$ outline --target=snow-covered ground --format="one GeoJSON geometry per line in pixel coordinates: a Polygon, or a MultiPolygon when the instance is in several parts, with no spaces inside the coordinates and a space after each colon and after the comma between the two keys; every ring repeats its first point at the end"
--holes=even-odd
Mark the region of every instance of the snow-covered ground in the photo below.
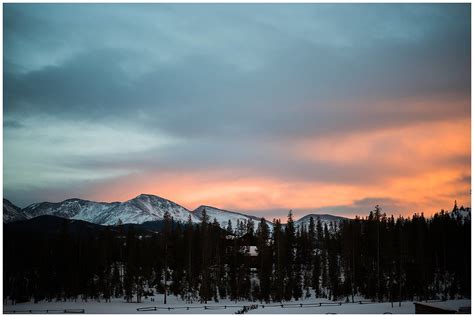
{"type": "MultiPolygon", "coordinates": [[[[296,301],[277,303],[266,303],[243,301],[237,302],[222,298],[219,302],[210,301],[203,303],[196,301],[189,303],[176,296],[168,296],[166,305],[163,304],[163,294],[142,298],[142,303],[128,303],[121,298],[114,298],[110,302],[89,300],[85,302],[79,299],[75,301],[47,302],[43,301],[38,303],[29,302],[12,305],[10,301],[4,302],[3,308],[4,314],[13,311],[27,311],[31,310],[38,313],[42,313],[46,310],[84,309],[86,313],[118,313],[131,314],[137,313],[182,314],[233,314],[242,310],[243,306],[255,306],[245,313],[250,314],[383,314],[387,313],[396,314],[415,314],[415,306],[413,302],[409,301],[402,302],[400,306],[398,302],[390,303],[373,303],[360,297],[354,297],[355,303],[336,302],[323,298],[315,298],[313,290],[310,297],[296,301]]],[[[461,299],[435,303],[434,301],[431,305],[457,310],[461,307],[471,306],[471,299],[461,299]]]]}
{"type": "Polygon", "coordinates": [[[315,299],[314,297],[303,300],[290,302],[283,302],[284,307],[275,307],[276,303],[264,304],[264,308],[260,302],[250,302],[242,301],[236,302],[228,300],[221,300],[217,303],[212,301],[205,304],[197,302],[189,304],[174,296],[169,296],[167,305],[163,305],[163,295],[156,295],[153,302],[150,297],[143,299],[141,303],[127,303],[122,299],[118,298],[106,303],[103,299],[101,302],[93,301],[83,302],[82,300],[61,302],[41,302],[36,304],[32,302],[24,303],[13,305],[4,303],[3,310],[5,314],[10,311],[47,310],[84,309],[86,313],[122,313],[126,314],[141,313],[182,314],[233,314],[242,309],[242,306],[258,305],[258,309],[253,309],[247,312],[247,314],[327,314],[331,313],[338,314],[358,314],[362,313],[369,314],[381,314],[385,313],[400,314],[415,314],[415,307],[413,302],[402,302],[400,308],[397,301],[392,306],[391,303],[343,303],[340,305],[326,299],[315,299]],[[140,312],[136,309],[145,307],[160,307],[160,309],[140,312]],[[300,307],[300,303],[308,306],[300,307]],[[319,303],[323,303],[321,307],[318,307],[319,303]],[[205,310],[203,306],[208,307],[205,310]]]}

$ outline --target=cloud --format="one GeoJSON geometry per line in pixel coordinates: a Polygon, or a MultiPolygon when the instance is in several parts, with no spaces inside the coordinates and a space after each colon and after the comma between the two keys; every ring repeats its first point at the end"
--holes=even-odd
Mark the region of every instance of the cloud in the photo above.
{"type": "Polygon", "coordinates": [[[25,127],[20,123],[18,121],[12,120],[4,120],[3,127],[6,129],[16,129],[25,127]]]}
{"type": "MultiPolygon", "coordinates": [[[[339,205],[316,208],[314,211],[317,213],[328,213],[341,215],[345,215],[351,217],[358,216],[363,218],[368,215],[371,210],[372,212],[377,204],[381,207],[382,213],[385,213],[389,216],[395,212],[394,216],[397,217],[398,216],[397,212],[401,214],[405,214],[407,206],[406,207],[406,202],[400,200],[387,197],[367,197],[362,199],[356,200],[350,204],[346,205],[339,205]]],[[[408,210],[411,212],[417,212],[416,208],[419,206],[413,206],[414,209],[408,210]]]]}
{"type": "MultiPolygon", "coordinates": [[[[59,116],[82,116],[89,120],[113,116],[120,117],[133,115],[137,123],[161,125],[173,133],[187,136],[221,134],[239,137],[238,133],[260,135],[296,135],[315,132],[322,133],[346,126],[348,130],[380,123],[397,125],[404,121],[423,120],[452,113],[458,116],[465,115],[469,110],[470,73],[466,66],[470,60],[468,16],[462,6],[314,6],[263,6],[263,14],[254,14],[251,6],[236,6],[240,10],[233,11],[234,6],[116,6],[113,11],[104,6],[8,5],[6,47],[12,49],[11,54],[5,54],[7,60],[16,59],[17,47],[32,40],[34,56],[41,55],[41,51],[57,51],[57,47],[76,47],[56,61],[27,72],[6,71],[6,112],[29,113],[33,111],[52,113],[59,116]],[[427,98],[462,98],[453,107],[432,111],[430,102],[413,112],[411,102],[398,103],[401,98],[418,99],[427,98]],[[365,15],[370,22],[362,23],[357,19],[365,15]],[[65,26],[54,32],[54,26],[64,22],[65,26]],[[21,20],[32,17],[31,21],[20,23],[13,16],[21,20]],[[349,28],[348,36],[342,32],[346,23],[349,28]],[[141,16],[140,22],[132,22],[135,15],[141,16]],[[380,101],[393,103],[380,108],[380,101]],[[82,20],[79,14],[88,15],[87,21],[82,20]],[[137,113],[142,113],[147,120],[141,120],[137,113]],[[160,55],[176,57],[152,58],[160,55]],[[222,18],[217,18],[213,13],[220,13],[222,18]],[[103,19],[91,19],[102,14],[103,19]]],[[[15,63],[27,62],[29,55],[15,63]]]]}
{"type": "Polygon", "coordinates": [[[469,121],[470,111],[470,6],[466,4],[337,4],[264,5],[168,4],[6,4],[4,14],[4,143],[6,151],[4,169],[5,193],[25,203],[52,197],[59,199],[80,194],[100,200],[126,198],[132,183],[138,189],[176,198],[188,206],[214,202],[223,207],[277,210],[347,205],[368,196],[400,199],[404,189],[397,182],[408,179],[424,204],[428,201],[418,180],[439,175],[438,187],[450,182],[449,191],[464,192],[467,182],[457,181],[460,177],[470,177],[469,121]],[[199,190],[199,181],[205,182],[210,194],[199,190]],[[151,176],[167,181],[157,187],[151,176]],[[196,176],[198,180],[188,180],[183,174],[196,176]],[[374,190],[374,186],[386,186],[385,191],[374,190]],[[291,204],[280,197],[293,196],[291,204]],[[201,175],[214,175],[210,181],[201,175]]]}
{"type": "Polygon", "coordinates": [[[109,160],[122,156],[131,157],[138,155],[149,149],[159,149],[166,145],[179,142],[177,139],[163,134],[148,134],[144,131],[139,130],[121,125],[119,126],[110,124],[106,126],[85,121],[59,121],[45,115],[39,118],[30,118],[16,124],[25,128],[19,129],[6,129],[4,147],[4,184],[10,191],[32,189],[44,187],[59,187],[75,185],[79,182],[90,182],[96,180],[108,179],[133,173],[136,169],[132,168],[120,168],[105,165],[100,168],[78,164],[76,163],[84,158],[93,157],[109,160]]]}

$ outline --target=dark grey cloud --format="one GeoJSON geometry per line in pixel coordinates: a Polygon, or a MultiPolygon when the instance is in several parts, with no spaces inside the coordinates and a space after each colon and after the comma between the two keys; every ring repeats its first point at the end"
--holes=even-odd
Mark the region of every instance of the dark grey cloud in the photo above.
{"type": "Polygon", "coordinates": [[[4,129],[12,129],[21,128],[25,126],[17,121],[13,120],[4,120],[4,121],[3,125],[4,129]]]}
{"type": "Polygon", "coordinates": [[[68,117],[77,118],[78,113],[81,118],[103,117],[108,113],[122,112],[119,107],[123,105],[124,89],[128,89],[126,75],[118,66],[120,62],[120,52],[108,51],[99,51],[92,54],[87,53],[66,62],[60,66],[47,66],[42,69],[29,72],[25,74],[11,73],[5,73],[5,111],[6,115],[19,113],[26,114],[30,113],[51,114],[60,118],[68,117]]]}
{"type": "Polygon", "coordinates": [[[316,208],[314,213],[329,213],[343,216],[347,215],[352,217],[356,215],[363,218],[367,216],[370,212],[374,210],[376,205],[380,205],[381,211],[389,216],[394,215],[394,217],[405,214],[419,213],[419,206],[413,205],[415,206],[408,207],[404,201],[387,197],[367,197],[355,201],[351,204],[347,205],[339,205],[316,208]]]}
{"type": "Polygon", "coordinates": [[[56,46],[79,46],[78,53],[65,57],[62,62],[27,72],[7,72],[5,80],[5,112],[20,115],[34,111],[62,116],[81,116],[89,120],[145,114],[147,119],[137,123],[164,127],[172,133],[187,136],[224,134],[228,136],[243,134],[296,135],[329,132],[336,126],[348,130],[376,125],[395,125],[413,120],[428,120],[469,114],[469,104],[432,110],[429,105],[414,113],[407,104],[400,103],[393,109],[380,110],[380,100],[399,100],[404,98],[449,97],[467,98],[470,93],[470,30],[468,6],[457,5],[407,6],[363,6],[352,13],[346,6],[276,6],[277,10],[263,5],[261,14],[251,14],[252,6],[215,6],[117,6],[34,6],[6,5],[6,48],[13,47],[11,53],[7,50],[6,61],[14,59],[15,47],[32,39],[41,50],[54,50],[56,46]],[[182,31],[187,37],[197,22],[204,22],[199,28],[212,46],[200,45],[201,50],[186,50],[194,39],[162,43],[156,40],[178,34],[168,30],[170,18],[172,27],[178,21],[190,21],[182,31]],[[145,19],[131,23],[122,10],[131,8],[130,16],[147,12],[146,18],[157,18],[154,29],[145,19]],[[151,59],[149,55],[174,50],[181,52],[172,62],[151,59]],[[350,42],[337,46],[339,24],[350,26],[350,42]],[[252,55],[260,66],[246,72],[246,62],[235,57],[240,55],[252,55]],[[149,36],[135,46],[136,40],[127,36],[136,35],[145,29],[149,36]],[[240,51],[232,52],[232,38],[227,37],[231,31],[240,46],[240,51]],[[320,24],[326,34],[305,27],[305,23],[320,24]],[[287,10],[286,18],[279,25],[273,20],[287,10]],[[113,37],[112,44],[104,45],[100,40],[106,36],[113,37]],[[320,19],[329,12],[334,16],[330,22],[320,19]],[[304,15],[307,21],[297,21],[307,8],[313,9],[304,15]],[[291,30],[299,25],[306,32],[296,33],[291,30]],[[126,26],[132,28],[120,39],[120,33],[126,26]],[[52,26],[64,22],[65,26],[55,31],[52,26]],[[223,32],[212,32],[215,22],[223,32]],[[145,70],[135,75],[141,61],[145,70]],[[363,119],[375,113],[377,121],[363,119]],[[224,13],[221,19],[212,16],[214,12],[224,13]],[[254,35],[247,40],[238,39],[248,34],[254,35]],[[394,24],[390,30],[382,31],[390,23],[394,24]],[[405,29],[405,33],[397,37],[396,32],[405,29]],[[66,22],[65,16],[72,16],[72,21],[66,22]],[[95,21],[89,15],[103,18],[95,21]],[[32,21],[19,22],[32,16],[32,21]],[[50,43],[41,37],[53,38],[50,43]],[[149,54],[141,51],[148,46],[149,54]],[[159,18],[169,14],[168,20],[159,18]]]}

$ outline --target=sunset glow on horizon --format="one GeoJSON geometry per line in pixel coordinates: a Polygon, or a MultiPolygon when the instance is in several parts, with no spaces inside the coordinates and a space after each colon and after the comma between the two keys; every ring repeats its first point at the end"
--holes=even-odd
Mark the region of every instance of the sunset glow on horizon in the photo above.
{"type": "MultiPolygon", "coordinates": [[[[455,200],[461,205],[470,206],[470,151],[470,120],[462,120],[458,122],[444,122],[407,128],[400,130],[380,131],[366,135],[350,137],[346,141],[338,140],[323,140],[320,145],[315,144],[310,153],[326,152],[328,143],[339,144],[331,149],[340,168],[349,170],[363,168],[362,164],[373,163],[372,169],[365,179],[360,173],[361,180],[368,179],[368,184],[310,182],[294,180],[286,181],[269,177],[254,177],[258,172],[222,170],[218,171],[203,171],[189,175],[173,174],[163,175],[139,175],[124,177],[123,181],[106,184],[104,190],[91,195],[89,199],[113,201],[124,201],[142,193],[148,193],[170,199],[192,210],[201,205],[208,205],[224,209],[258,214],[267,218],[285,218],[287,213],[291,208],[297,217],[311,212],[332,213],[353,217],[357,215],[364,216],[378,203],[387,214],[410,216],[414,213],[422,213],[430,215],[443,209],[447,210],[451,208],[455,200]],[[372,153],[378,153],[373,149],[381,145],[386,146],[397,139],[400,145],[388,153],[382,153],[372,159],[368,156],[372,153]],[[369,193],[373,199],[350,210],[339,209],[340,205],[350,206],[369,193]],[[413,138],[422,144],[419,149],[411,147],[413,138]],[[356,144],[359,151],[353,154],[351,144],[356,144]],[[385,168],[385,173],[379,172],[385,168]]],[[[324,155],[315,155],[315,160],[325,160],[324,155]]],[[[308,153],[307,149],[301,152],[303,156],[308,153]]]]}
{"type": "Polygon", "coordinates": [[[264,5],[248,4],[220,5],[150,4],[76,5],[4,4],[4,197],[22,207],[38,201],[59,201],[73,197],[99,201],[125,201],[143,193],[156,195],[173,201],[191,210],[204,205],[266,217],[284,219],[291,208],[296,219],[308,213],[326,213],[348,217],[366,216],[378,203],[387,214],[410,216],[415,212],[430,215],[443,209],[451,210],[456,199],[459,206],[471,206],[471,97],[470,4],[422,4],[352,5],[348,4],[264,5]],[[82,17],[89,17],[85,28],[82,17]]]}

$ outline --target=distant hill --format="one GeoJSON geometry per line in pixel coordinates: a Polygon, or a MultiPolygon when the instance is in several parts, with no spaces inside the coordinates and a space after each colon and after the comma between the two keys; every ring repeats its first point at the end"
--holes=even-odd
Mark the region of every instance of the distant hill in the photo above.
{"type": "MultiPolygon", "coordinates": [[[[230,221],[234,230],[237,226],[237,222],[242,222],[253,221],[255,230],[256,230],[260,222],[261,218],[254,216],[241,213],[221,209],[210,206],[200,206],[193,211],[194,215],[196,215],[201,221],[203,212],[205,210],[210,222],[212,222],[215,218],[219,224],[221,228],[227,228],[229,220],[230,221]]],[[[271,227],[272,223],[267,220],[267,224],[271,227]]]]}
{"type": "Polygon", "coordinates": [[[344,220],[348,220],[348,218],[333,215],[327,214],[309,214],[295,221],[295,226],[299,227],[303,225],[306,229],[307,228],[310,222],[310,218],[312,218],[316,225],[316,223],[318,219],[320,220],[324,228],[325,223],[329,226],[333,223],[339,224],[338,223],[344,220]]]}

